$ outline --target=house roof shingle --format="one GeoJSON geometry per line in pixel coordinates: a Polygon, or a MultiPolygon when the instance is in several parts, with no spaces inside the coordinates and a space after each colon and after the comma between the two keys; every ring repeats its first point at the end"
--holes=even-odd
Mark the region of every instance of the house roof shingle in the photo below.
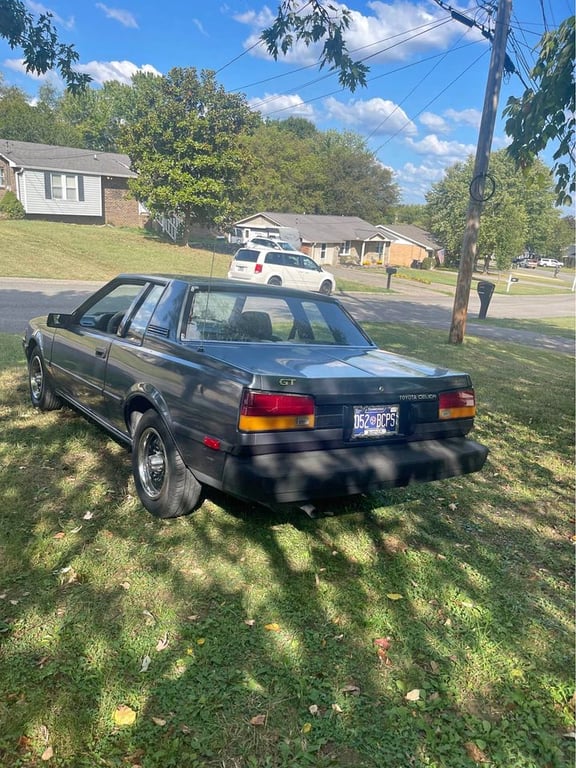
{"type": "Polygon", "coordinates": [[[12,166],[40,170],[57,171],[129,178],[134,178],[138,175],[130,169],[130,158],[125,154],[102,152],[92,150],[0,139],[0,156],[4,157],[12,166]]]}
{"type": "MultiPolygon", "coordinates": [[[[380,234],[377,228],[368,222],[358,217],[352,216],[297,214],[262,211],[258,215],[265,217],[278,226],[290,227],[298,230],[303,241],[312,243],[317,242],[337,243],[349,240],[367,240],[380,234]]],[[[246,222],[255,217],[248,217],[242,222],[246,222]]],[[[241,221],[236,223],[241,226],[241,221]]]]}

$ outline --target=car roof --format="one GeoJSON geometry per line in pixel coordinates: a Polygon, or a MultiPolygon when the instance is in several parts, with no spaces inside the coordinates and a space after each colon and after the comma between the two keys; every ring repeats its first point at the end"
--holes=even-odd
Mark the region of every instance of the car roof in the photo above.
{"type": "Polygon", "coordinates": [[[108,282],[120,280],[141,280],[174,282],[179,281],[200,289],[212,289],[250,294],[276,295],[280,293],[284,295],[317,300],[338,303],[334,297],[324,294],[293,288],[289,288],[282,286],[272,286],[264,284],[246,282],[224,278],[216,278],[208,276],[202,276],[166,273],[121,273],[108,282]]]}

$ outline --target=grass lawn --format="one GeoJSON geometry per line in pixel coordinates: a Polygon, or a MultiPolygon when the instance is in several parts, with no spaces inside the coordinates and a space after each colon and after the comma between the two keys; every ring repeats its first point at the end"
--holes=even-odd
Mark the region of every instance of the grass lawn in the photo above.
{"type": "MultiPolygon", "coordinates": [[[[0,765],[15,768],[54,766],[61,768],[325,768],[566,768],[574,764],[573,720],[574,368],[568,356],[470,337],[461,347],[445,344],[445,333],[410,326],[370,325],[368,329],[380,346],[472,372],[480,405],[475,437],[492,449],[486,468],[477,475],[382,493],[326,507],[336,515],[318,520],[283,516],[212,493],[193,516],[173,521],[154,521],[136,501],[126,451],[70,410],[40,414],[30,407],[19,337],[0,334],[0,651],[0,765]]],[[[90,276],[78,264],[78,277],[101,279],[115,266],[102,250],[90,276]]],[[[171,246],[151,244],[175,254],[175,270],[182,253],[171,246]]],[[[70,270],[75,263],[71,252],[63,249],[70,270]]]]}

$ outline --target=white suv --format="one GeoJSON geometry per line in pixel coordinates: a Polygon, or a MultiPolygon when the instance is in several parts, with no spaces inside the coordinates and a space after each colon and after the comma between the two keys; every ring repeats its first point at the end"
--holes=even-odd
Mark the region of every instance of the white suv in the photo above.
{"type": "Polygon", "coordinates": [[[293,251],[267,250],[245,247],[239,249],[234,255],[228,274],[228,279],[241,280],[278,286],[283,285],[287,287],[319,292],[328,295],[335,289],[335,280],[332,274],[318,265],[309,257],[302,253],[293,251]]]}
{"type": "Polygon", "coordinates": [[[538,266],[547,267],[554,267],[554,268],[563,266],[562,262],[552,258],[542,258],[538,260],[538,266]]]}

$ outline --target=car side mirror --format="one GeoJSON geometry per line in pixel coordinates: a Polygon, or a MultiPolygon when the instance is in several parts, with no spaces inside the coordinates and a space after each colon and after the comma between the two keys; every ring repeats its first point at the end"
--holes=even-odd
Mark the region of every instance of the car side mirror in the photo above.
{"type": "Polygon", "coordinates": [[[73,314],[57,313],[49,313],[47,317],[47,326],[53,328],[68,328],[72,323],[73,314]]]}

